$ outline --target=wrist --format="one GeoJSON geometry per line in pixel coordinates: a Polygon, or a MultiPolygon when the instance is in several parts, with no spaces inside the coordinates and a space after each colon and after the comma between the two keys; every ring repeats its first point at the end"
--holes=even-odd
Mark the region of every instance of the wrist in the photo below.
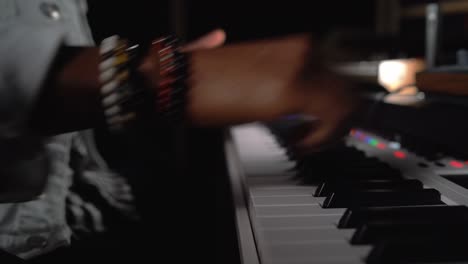
{"type": "Polygon", "coordinates": [[[189,84],[191,88],[189,96],[188,114],[194,123],[204,125],[227,125],[255,121],[266,121],[275,119],[282,116],[298,112],[303,108],[306,103],[304,96],[303,82],[300,78],[304,67],[304,59],[310,48],[310,39],[306,36],[294,36],[284,38],[243,43],[226,46],[212,50],[197,51],[190,54],[190,73],[189,84]]]}
{"type": "Polygon", "coordinates": [[[181,53],[179,44],[177,39],[172,37],[158,38],[150,43],[146,52],[136,70],[143,80],[143,84],[148,91],[152,105],[153,121],[165,123],[165,125],[169,125],[175,122],[179,122],[185,119],[187,90],[187,54],[181,53]]]}

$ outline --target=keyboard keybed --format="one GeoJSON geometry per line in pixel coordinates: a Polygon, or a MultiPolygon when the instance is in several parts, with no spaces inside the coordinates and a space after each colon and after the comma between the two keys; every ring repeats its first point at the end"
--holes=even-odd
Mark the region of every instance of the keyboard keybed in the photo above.
{"type": "Polygon", "coordinates": [[[231,131],[242,168],[245,195],[259,262],[272,264],[295,263],[419,263],[468,261],[468,252],[464,252],[454,241],[463,244],[468,237],[464,224],[468,218],[468,208],[457,203],[441,194],[439,190],[428,184],[431,180],[409,177],[390,162],[385,162],[359,149],[359,144],[341,144],[320,153],[312,154],[299,158],[295,157],[282,142],[279,134],[259,124],[250,124],[235,128],[231,131]],[[433,252],[425,254],[426,249],[433,252]]]}

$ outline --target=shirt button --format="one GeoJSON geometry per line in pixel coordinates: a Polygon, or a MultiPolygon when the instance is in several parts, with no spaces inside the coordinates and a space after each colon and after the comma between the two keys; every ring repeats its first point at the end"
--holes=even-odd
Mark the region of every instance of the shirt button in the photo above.
{"type": "Polygon", "coordinates": [[[40,4],[40,8],[43,14],[47,17],[53,20],[58,20],[61,18],[61,14],[59,9],[57,5],[54,3],[44,2],[40,4]]]}
{"type": "Polygon", "coordinates": [[[46,246],[47,244],[47,240],[45,237],[41,236],[32,236],[27,239],[27,244],[32,248],[42,248],[46,246]]]}

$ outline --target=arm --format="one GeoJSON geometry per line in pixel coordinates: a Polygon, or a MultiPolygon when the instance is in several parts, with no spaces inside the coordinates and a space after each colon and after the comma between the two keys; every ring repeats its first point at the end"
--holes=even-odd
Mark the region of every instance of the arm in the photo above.
{"type": "MultiPolygon", "coordinates": [[[[99,124],[101,112],[100,91],[99,93],[100,85],[98,78],[99,50],[93,47],[89,48],[80,48],[62,47],[59,51],[52,65],[49,70],[48,77],[42,86],[42,90],[30,116],[28,124],[28,128],[34,133],[42,135],[49,135],[93,127],[99,124]]],[[[210,49],[215,48],[223,44],[225,40],[225,33],[221,30],[215,30],[181,47],[183,51],[188,53],[197,50],[210,49]]],[[[158,65],[153,63],[159,59],[157,54],[150,54],[144,61],[140,68],[148,84],[152,85],[156,85],[159,71],[158,65]]]]}
{"type": "MultiPolygon", "coordinates": [[[[253,121],[270,121],[288,114],[306,114],[320,119],[319,125],[303,140],[302,144],[313,147],[328,143],[345,132],[348,127],[348,122],[357,104],[356,96],[351,92],[349,83],[329,72],[310,66],[310,55],[313,50],[310,38],[304,34],[277,39],[259,41],[226,46],[217,49],[192,51],[189,55],[190,59],[189,98],[187,112],[190,121],[197,125],[210,126],[228,125],[253,121]]],[[[98,51],[94,48],[84,48],[76,50],[63,49],[51,73],[50,85],[45,86],[31,119],[31,125],[36,131],[51,132],[62,132],[95,126],[99,121],[100,110],[99,97],[99,84],[97,78],[98,51]]],[[[158,73],[157,54],[150,54],[144,60],[140,70],[150,83],[154,83],[158,73]]]]}
{"type": "Polygon", "coordinates": [[[214,50],[200,51],[192,54],[192,75],[190,80],[191,88],[189,112],[192,121],[198,124],[208,125],[231,124],[253,121],[270,121],[289,114],[298,114],[309,115],[318,119],[307,135],[299,143],[299,147],[318,148],[333,142],[347,132],[349,128],[356,120],[355,109],[365,108],[353,89],[352,82],[321,67],[314,44],[307,35],[297,35],[279,39],[269,40],[233,45],[214,50]]]}
{"type": "Polygon", "coordinates": [[[97,126],[100,120],[101,111],[98,74],[99,53],[98,48],[78,48],[62,47],[49,71],[48,77],[42,88],[37,101],[33,108],[29,121],[29,127],[33,133],[44,135],[49,135],[79,130],[97,126]]]}

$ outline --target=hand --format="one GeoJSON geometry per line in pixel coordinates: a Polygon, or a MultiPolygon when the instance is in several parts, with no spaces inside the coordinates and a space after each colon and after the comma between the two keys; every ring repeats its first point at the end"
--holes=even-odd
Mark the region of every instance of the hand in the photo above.
{"type": "Polygon", "coordinates": [[[212,31],[201,37],[183,46],[182,49],[183,52],[193,52],[199,50],[207,49],[211,49],[219,47],[223,45],[226,39],[226,35],[225,31],[221,29],[217,29],[212,31]]]}
{"type": "Polygon", "coordinates": [[[191,76],[189,81],[190,87],[188,114],[193,122],[199,125],[226,125],[254,121],[271,121],[286,115],[297,114],[312,116],[318,119],[313,125],[313,129],[298,143],[302,147],[319,148],[331,143],[346,132],[351,115],[356,105],[356,99],[352,95],[347,82],[329,72],[325,71],[316,65],[312,55],[314,51],[313,43],[309,37],[304,35],[297,35],[279,39],[258,41],[225,46],[217,49],[196,51],[191,54],[191,76]]]}
{"type": "Polygon", "coordinates": [[[313,116],[317,119],[311,123],[308,133],[298,142],[297,147],[302,150],[308,151],[313,150],[319,150],[335,143],[346,135],[353,124],[355,120],[355,110],[360,103],[357,95],[352,93],[351,83],[339,76],[331,73],[322,72],[317,74],[309,81],[304,84],[309,88],[305,93],[306,102],[302,111],[304,114],[313,116]]]}

